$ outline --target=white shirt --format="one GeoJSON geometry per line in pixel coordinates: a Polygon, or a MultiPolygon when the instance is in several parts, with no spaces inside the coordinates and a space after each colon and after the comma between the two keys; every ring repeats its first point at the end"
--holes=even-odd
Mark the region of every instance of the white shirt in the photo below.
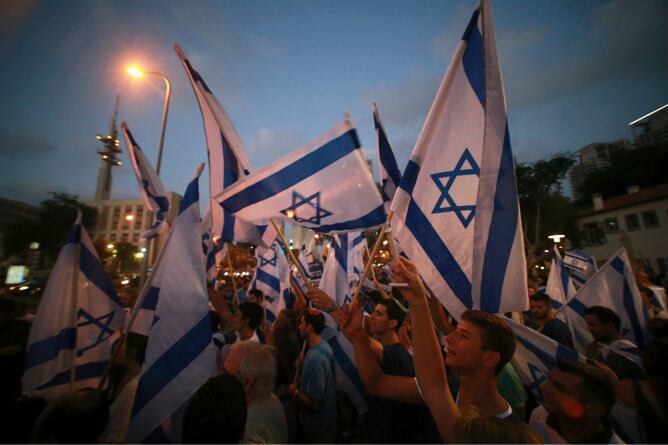
{"type": "Polygon", "coordinates": [[[288,439],[286,418],[281,401],[272,393],[261,398],[252,400],[248,405],[247,410],[247,419],[245,427],[245,433],[242,442],[249,444],[276,444],[287,443],[288,439]]]}

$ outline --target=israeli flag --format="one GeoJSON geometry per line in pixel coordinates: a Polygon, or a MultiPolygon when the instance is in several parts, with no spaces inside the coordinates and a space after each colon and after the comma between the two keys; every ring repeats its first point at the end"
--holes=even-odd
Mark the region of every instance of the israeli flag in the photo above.
{"type": "Polygon", "coordinates": [[[167,244],[163,248],[161,260],[153,275],[155,281],[148,287],[159,287],[155,316],[157,320],[150,330],[145,362],[142,369],[131,416],[128,438],[130,443],[181,441],[180,435],[166,425],[178,429],[182,420],[173,417],[187,402],[197,389],[217,372],[215,346],[211,343],[212,336],[205,273],[202,257],[198,178],[203,168],[201,163],[185,192],[167,244]]]}
{"type": "MultiPolygon", "coordinates": [[[[308,256],[305,244],[302,244],[298,255],[297,260],[309,280],[309,282],[311,278],[309,268],[308,256]]],[[[303,292],[306,292],[308,287],[296,267],[293,267],[293,275],[297,283],[300,287],[303,292]]]]}
{"type": "Polygon", "coordinates": [[[70,231],[60,252],[43,294],[28,338],[23,385],[23,394],[52,399],[69,393],[72,371],[74,367],[74,390],[90,386],[95,387],[108,366],[112,344],[123,327],[125,313],[122,305],[111,282],[106,274],[92,242],[82,224],[80,211],[70,231]]]}
{"type": "Polygon", "coordinates": [[[415,263],[427,285],[456,318],[467,309],[475,308],[494,313],[526,310],[528,306],[526,266],[513,158],[507,124],[504,93],[495,42],[494,28],[489,2],[483,0],[474,12],[442,82],[402,178],[391,207],[395,213],[392,223],[393,233],[408,257],[415,263]]]}
{"type": "Polygon", "coordinates": [[[281,249],[277,242],[274,242],[271,247],[263,254],[256,253],[256,257],[257,263],[254,277],[249,286],[249,289],[257,289],[263,292],[266,300],[273,302],[278,299],[281,294],[281,287],[282,277],[280,273],[280,263],[285,262],[285,259],[281,249]]]}
{"type": "MultiPolygon", "coordinates": [[[[252,167],[238,134],[230,118],[207,85],[200,73],[196,71],[178,44],[174,47],[183,65],[196,97],[203,119],[208,151],[210,190],[210,196],[215,196],[234,183],[252,171],[252,167]]],[[[254,225],[236,218],[212,201],[213,234],[215,239],[220,238],[220,241],[248,241],[256,244],[260,242],[257,229],[254,225]]]]}
{"type": "Polygon", "coordinates": [[[591,306],[601,306],[610,308],[618,314],[621,320],[621,328],[623,336],[642,349],[646,341],[647,334],[645,327],[648,315],[639,293],[626,251],[622,248],[591,278],[580,288],[572,299],[565,305],[563,311],[574,336],[574,345],[582,354],[593,340],[593,338],[587,329],[585,318],[585,310],[591,306]]]}
{"type": "MultiPolygon", "coordinates": [[[[336,323],[329,314],[325,314],[327,328],[323,331],[322,336],[330,345],[334,353],[337,384],[346,393],[357,409],[360,414],[368,411],[368,396],[361,382],[354,358],[354,349],[352,345],[343,334],[336,323]]],[[[349,246],[348,238],[350,234],[337,234],[331,242],[327,259],[325,263],[323,274],[318,287],[333,298],[339,307],[351,302],[351,287],[348,272],[349,246]]]]}
{"type": "Polygon", "coordinates": [[[144,241],[154,237],[168,228],[171,223],[169,208],[169,202],[163,185],[158,174],[148,160],[128,128],[127,123],[123,122],[121,126],[121,130],[139,187],[140,194],[147,209],[154,213],[155,217],[155,224],[140,235],[140,240],[144,241]]]}
{"type": "Polygon", "coordinates": [[[263,254],[277,241],[278,237],[278,233],[275,227],[271,224],[262,224],[257,226],[261,243],[256,246],[256,252],[263,254]]]}
{"type": "Polygon", "coordinates": [[[218,274],[218,262],[216,256],[219,255],[221,262],[226,254],[226,244],[221,242],[216,243],[213,238],[211,206],[209,206],[202,221],[202,228],[203,232],[202,237],[202,248],[205,259],[205,266],[207,281],[207,285],[215,285],[218,274]]]}
{"type": "MultiPolygon", "coordinates": [[[[509,318],[503,318],[516,335],[516,349],[511,362],[523,383],[535,398],[538,404],[542,404],[543,400],[541,385],[547,381],[550,370],[556,366],[560,358],[578,362],[586,362],[584,356],[569,348],[564,346],[540,333],[521,324],[509,318]]],[[[641,433],[637,427],[635,412],[623,403],[618,401],[613,407],[610,418],[613,429],[626,443],[643,443],[641,433]]]]}
{"type": "Polygon", "coordinates": [[[379,168],[379,172],[381,181],[381,191],[382,197],[388,208],[400,183],[401,175],[400,171],[380,117],[376,103],[374,101],[373,106],[373,112],[374,124],[377,136],[379,168]]]}
{"type": "Polygon", "coordinates": [[[595,258],[584,251],[580,250],[572,250],[565,252],[563,260],[564,266],[572,270],[572,279],[575,285],[579,287],[585,284],[587,280],[591,278],[598,271],[595,258]]]}
{"type": "Polygon", "coordinates": [[[215,197],[222,207],[238,218],[258,223],[273,217],[327,233],[334,232],[345,232],[375,227],[384,223],[386,219],[382,201],[362,153],[356,132],[350,121],[346,120],[307,145],[287,155],[229,187],[215,197]]]}
{"type": "Polygon", "coordinates": [[[546,293],[551,297],[553,306],[558,309],[571,299],[575,294],[575,288],[569,276],[569,269],[564,265],[560,254],[556,246],[554,249],[554,254],[549,273],[546,286],[546,293]]]}

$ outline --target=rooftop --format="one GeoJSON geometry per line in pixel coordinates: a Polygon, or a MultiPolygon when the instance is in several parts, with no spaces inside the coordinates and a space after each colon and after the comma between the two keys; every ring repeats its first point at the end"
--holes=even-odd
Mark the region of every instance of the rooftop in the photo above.
{"type": "Polygon", "coordinates": [[[668,183],[639,190],[639,191],[616,196],[603,200],[603,208],[599,210],[595,210],[591,208],[584,211],[579,214],[580,217],[606,212],[608,211],[640,204],[642,203],[654,201],[666,198],[668,200],[668,183]]]}

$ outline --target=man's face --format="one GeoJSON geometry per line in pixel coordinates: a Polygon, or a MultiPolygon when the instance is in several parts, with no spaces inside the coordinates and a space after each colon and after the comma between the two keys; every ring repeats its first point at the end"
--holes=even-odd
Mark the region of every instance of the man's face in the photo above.
{"type": "Polygon", "coordinates": [[[543,404],[546,410],[553,415],[560,417],[566,416],[575,419],[582,417],[585,411],[584,405],[577,396],[581,392],[579,388],[582,379],[578,376],[555,368],[550,371],[548,376],[548,380],[541,385],[541,389],[543,396],[543,404]]]}
{"type": "Polygon", "coordinates": [[[371,325],[371,333],[374,334],[385,335],[391,328],[386,306],[382,304],[377,304],[370,318],[371,325]]]}
{"type": "Polygon", "coordinates": [[[233,328],[238,331],[239,331],[243,328],[245,323],[244,322],[243,316],[241,310],[236,310],[238,311],[234,314],[233,323],[233,328]]]}
{"type": "Polygon", "coordinates": [[[446,364],[457,370],[476,368],[481,366],[483,358],[481,331],[477,326],[465,320],[461,320],[455,331],[446,336],[447,351],[446,364]]]}
{"type": "Polygon", "coordinates": [[[588,331],[592,334],[593,338],[597,341],[605,343],[609,343],[612,339],[612,335],[614,331],[612,323],[603,324],[599,319],[597,315],[593,314],[586,314],[585,319],[587,326],[588,331]]]}
{"type": "Polygon", "coordinates": [[[542,301],[530,301],[530,311],[533,317],[537,319],[542,320],[546,319],[552,310],[551,306],[548,302],[542,301]]]}
{"type": "Polygon", "coordinates": [[[304,340],[307,339],[308,335],[308,326],[305,321],[303,315],[300,319],[299,327],[298,328],[300,337],[304,340]]]}

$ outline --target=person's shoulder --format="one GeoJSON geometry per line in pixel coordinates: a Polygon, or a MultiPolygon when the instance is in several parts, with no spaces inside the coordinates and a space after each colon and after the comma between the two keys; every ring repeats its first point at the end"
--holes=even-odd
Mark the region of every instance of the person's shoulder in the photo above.
{"type": "Polygon", "coordinates": [[[549,414],[542,404],[540,405],[535,408],[531,414],[530,418],[529,423],[539,423],[544,424],[546,421],[549,414]]]}

